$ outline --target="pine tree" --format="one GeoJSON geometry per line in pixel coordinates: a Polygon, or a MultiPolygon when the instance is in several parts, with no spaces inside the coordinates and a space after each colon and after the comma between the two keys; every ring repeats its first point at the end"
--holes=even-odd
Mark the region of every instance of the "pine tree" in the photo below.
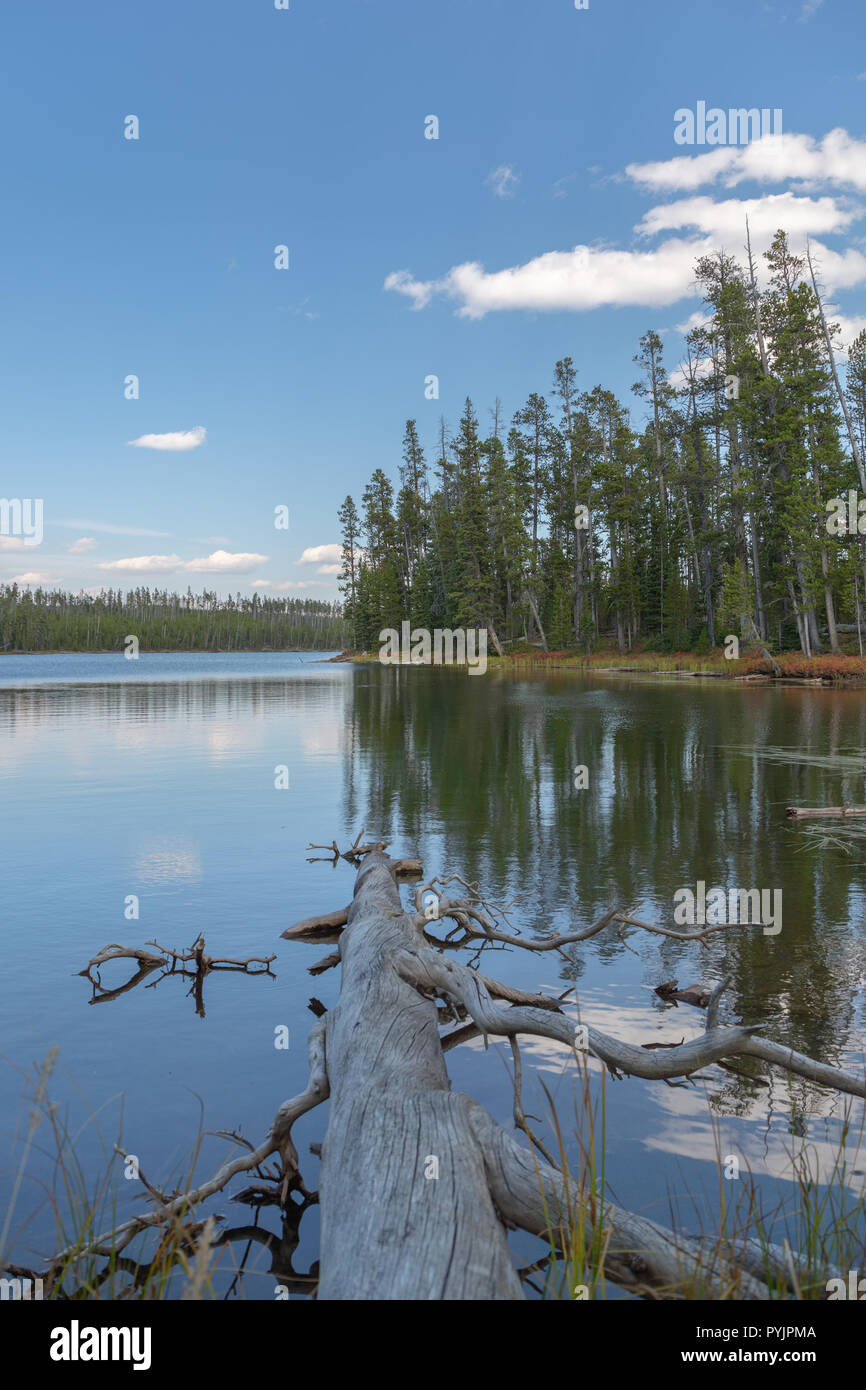
{"type": "Polygon", "coordinates": [[[342,566],[337,585],[345,598],[345,615],[351,636],[350,641],[353,648],[357,647],[356,613],[358,550],[360,535],[360,518],[353,498],[349,494],[337,513],[341,528],[342,552],[342,566]]]}

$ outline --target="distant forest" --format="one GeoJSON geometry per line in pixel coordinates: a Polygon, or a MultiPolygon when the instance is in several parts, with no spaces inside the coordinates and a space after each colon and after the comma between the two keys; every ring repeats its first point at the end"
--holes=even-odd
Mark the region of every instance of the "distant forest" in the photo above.
{"type": "Polygon", "coordinates": [[[0,586],[0,651],[70,651],[93,652],[122,650],[127,636],[137,636],[141,651],[235,651],[269,649],[338,650],[345,644],[341,604],[297,598],[221,597],[212,592],[178,594],[141,588],[122,593],[108,590],[96,595],[74,594],[42,589],[22,590],[15,584],[0,586]]]}
{"type": "Polygon", "coordinates": [[[656,331],[642,336],[635,356],[640,425],[634,425],[627,405],[600,384],[580,391],[572,357],[556,362],[549,394],[532,393],[507,425],[497,400],[484,430],[468,398],[455,435],[442,422],[430,466],[413,419],[406,423],[398,489],[380,468],[373,473],[358,506],[350,495],[339,510],[344,561],[340,580],[353,647],[373,650],[380,630],[407,619],[419,627],[487,627],[495,649],[514,641],[587,651],[612,639],[620,649],[709,650],[730,634],[804,652],[839,651],[839,631],[861,621],[866,570],[862,537],[828,532],[828,502],[854,488],[866,500],[866,333],[860,333],[842,365],[820,287],[819,267],[793,253],[783,230],[772,240],[760,289],[747,229],[743,264],[722,251],[700,258],[694,271],[705,301],[686,338],[686,360],[672,376],[656,331]]]}

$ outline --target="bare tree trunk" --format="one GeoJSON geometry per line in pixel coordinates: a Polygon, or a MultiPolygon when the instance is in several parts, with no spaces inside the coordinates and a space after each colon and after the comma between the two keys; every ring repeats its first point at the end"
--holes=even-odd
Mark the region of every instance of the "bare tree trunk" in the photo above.
{"type": "Polygon", "coordinates": [[[757,532],[757,524],[755,513],[750,512],[750,540],[752,553],[755,587],[755,615],[758,632],[763,639],[767,640],[767,634],[763,596],[763,590],[757,532]]]}
{"type": "Polygon", "coordinates": [[[326,1053],[332,1101],[320,1175],[321,1232],[319,1299],[520,1299],[522,1294],[486,1178],[483,1154],[470,1122],[468,1098],[452,1092],[439,1037],[435,1005],[403,979],[388,961],[414,945],[416,935],[404,911],[389,867],[382,854],[371,854],[359,871],[348,928],[340,942],[343,974],[339,1002],[328,1014],[326,1053]]]}
{"type": "Polygon", "coordinates": [[[808,659],[811,655],[809,644],[808,629],[806,623],[805,614],[801,612],[797,599],[796,592],[793,580],[789,578],[787,582],[791,602],[796,622],[801,649],[808,659]]]}
{"type": "MultiPolygon", "coordinates": [[[[515,1058],[515,1123],[534,1142],[520,1104],[518,1037],[527,1033],[596,1057],[614,1073],[661,1079],[686,1076],[727,1057],[748,1056],[851,1095],[866,1096],[863,1077],[820,1063],[757,1035],[757,1027],[718,1024],[718,1001],[730,978],[716,986],[708,1001],[704,1034],[664,1050],[650,1050],[574,1022],[553,1000],[498,983],[442,950],[442,939],[430,935],[439,919],[450,918],[463,929],[463,942],[502,943],[540,953],[590,938],[616,921],[665,936],[703,942],[721,926],[685,931],[639,922],[611,908],[590,927],[538,940],[514,934],[506,917],[458,879],[471,896],[451,899],[444,892],[451,879],[416,886],[414,915],[401,903],[396,874],[411,861],[389,860],[381,843],[357,847],[341,857],[360,862],[352,902],[338,938],[338,951],[316,968],[342,967],[339,1000],[314,1024],[309,1040],[310,1080],[305,1092],[282,1105],[264,1143],[227,1163],[209,1182],[170,1198],[152,1190],[155,1202],[149,1211],[55,1258],[72,1263],[90,1253],[115,1255],[143,1231],[161,1227],[225,1187],[236,1174],[258,1168],[271,1154],[280,1154],[286,1181],[299,1171],[291,1130],[294,1120],[327,1099],[330,1106],[320,1177],[321,1235],[319,1298],[330,1300],[521,1300],[522,1287],[507,1247],[506,1229],[519,1226],[568,1251],[579,1218],[589,1246],[595,1238],[605,1276],[640,1296],[769,1299],[768,1272],[786,1289],[796,1284],[799,1257],[788,1252],[752,1251],[747,1242],[690,1238],[603,1201],[568,1171],[561,1172],[509,1134],[469,1097],[452,1091],[443,1055],[456,1043],[478,1035],[508,1038],[515,1058]],[[437,998],[468,1024],[441,1035],[437,998]]],[[[323,928],[307,919],[302,932],[321,937],[323,928]]],[[[297,927],[282,934],[297,939],[297,927]]]]}
{"type": "MultiPolygon", "coordinates": [[[[574,1025],[558,1011],[526,1006],[519,991],[506,989],[431,948],[424,939],[425,916],[404,911],[389,858],[374,848],[358,871],[354,899],[340,944],[342,977],[339,1001],[326,1016],[326,1064],[330,1095],[329,1123],[322,1153],[320,1196],[322,1216],[319,1299],[521,1299],[523,1294],[506,1245],[506,1223],[543,1235],[568,1225],[567,1213],[580,1198],[575,1180],[536,1158],[467,1096],[451,1092],[435,1005],[437,996],[460,1003],[483,1034],[539,1033],[574,1046],[574,1025]],[[490,995],[499,989],[512,1002],[501,1006],[490,995]]],[[[612,1206],[596,1203],[586,1216],[611,1232],[604,1263],[608,1276],[641,1293],[700,1277],[710,1297],[720,1295],[727,1265],[717,1250],[712,1257],[695,1242],[612,1206]]],[[[736,1050],[794,1065],[807,1060],[754,1036],[750,1028],[717,1029],[712,1003],[704,1041],[653,1054],[587,1029],[588,1045],[618,1069],[665,1075],[736,1050]]],[[[416,891],[416,903],[435,890],[442,916],[451,915],[484,937],[484,916],[464,900],[451,900],[426,884],[416,891]]],[[[740,1269],[735,1276],[735,1298],[766,1298],[765,1285],[740,1269]]],[[[587,933],[595,932],[612,918],[610,912],[587,933]]]]}
{"type": "Polygon", "coordinates": [[[545,653],[549,650],[546,637],[538,612],[535,599],[531,590],[527,590],[526,595],[530,608],[532,616],[541,638],[545,653]]]}
{"type": "Polygon", "coordinates": [[[841,648],[839,643],[832,588],[829,582],[829,567],[826,547],[822,543],[821,552],[821,560],[822,576],[824,580],[824,588],[825,608],[827,619],[829,640],[832,654],[841,655],[841,648]]]}
{"type": "Polygon", "coordinates": [[[487,630],[491,641],[498,656],[503,658],[503,650],[499,638],[491,621],[487,622],[487,630]]]}

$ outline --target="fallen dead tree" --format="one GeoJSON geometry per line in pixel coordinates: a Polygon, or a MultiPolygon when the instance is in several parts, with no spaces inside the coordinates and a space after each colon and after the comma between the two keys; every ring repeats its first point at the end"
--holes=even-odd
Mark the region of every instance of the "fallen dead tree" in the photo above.
{"type": "MultiPolygon", "coordinates": [[[[341,1300],[520,1300],[524,1293],[507,1246],[507,1228],[518,1227],[565,1246],[578,1209],[589,1239],[595,1239],[606,1278],[648,1298],[767,1299],[773,1286],[794,1290],[803,1262],[788,1249],[696,1240],[601,1200],[570,1174],[549,1163],[526,1123],[520,1099],[520,1035],[547,1037],[600,1059],[613,1075],[669,1080],[688,1076],[713,1063],[749,1056],[858,1097],[866,1095],[865,1079],[758,1037],[756,1026],[718,1024],[718,1008],[725,980],[709,994],[703,1035],[657,1051],[624,1042],[566,1016],[561,1002],[505,986],[452,956],[462,946],[506,945],[559,951],[614,925],[620,932],[645,925],[612,909],[590,927],[540,942],[525,939],[510,926],[507,909],[487,904],[457,876],[417,886],[413,913],[402,905],[393,861],[382,843],[356,848],[352,857],[359,865],[346,922],[311,918],[284,936],[336,940],[338,949],[312,969],[342,968],[338,1003],[313,1024],[308,1043],[310,1074],[307,1090],[282,1105],[264,1143],[227,1163],[211,1180],[170,1199],[151,1188],[154,1208],[78,1249],[65,1250],[57,1259],[72,1260],[87,1251],[114,1255],[142,1232],[188,1212],[240,1174],[279,1154],[286,1185],[299,1174],[291,1127],[300,1116],[330,1098],[320,1177],[321,1237],[318,1298],[341,1300]],[[452,1046],[477,1035],[509,1038],[515,1061],[515,1121],[533,1147],[503,1129],[469,1096],[452,1092],[444,1058],[452,1046]],[[442,1033],[443,1014],[457,1021],[455,1029],[442,1033]],[[454,881],[464,890],[458,898],[445,892],[454,881]]],[[[701,940],[706,933],[654,928],[666,934],[701,940]]]]}

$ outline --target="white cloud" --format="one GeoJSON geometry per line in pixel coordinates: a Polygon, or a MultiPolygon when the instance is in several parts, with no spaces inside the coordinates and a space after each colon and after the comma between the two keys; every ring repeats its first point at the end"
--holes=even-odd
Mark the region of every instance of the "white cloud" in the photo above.
{"type": "Polygon", "coordinates": [[[748,217],[752,237],[771,239],[778,228],[784,227],[791,237],[802,234],[830,234],[843,231],[863,216],[863,209],[852,205],[841,206],[834,198],[826,196],[815,199],[786,192],[746,200],[732,199],[716,201],[707,196],[696,196],[651,208],[634,229],[639,236],[652,236],[664,231],[692,229],[728,243],[734,238],[738,244],[745,243],[745,224],[748,217]]]}
{"type": "Polygon", "coordinates": [[[681,362],[678,367],[669,373],[668,380],[670,385],[676,390],[682,389],[690,384],[693,378],[699,380],[712,375],[713,369],[713,359],[708,356],[692,360],[690,365],[681,362]]]}
{"type": "Polygon", "coordinates": [[[504,199],[513,196],[513,189],[519,184],[520,178],[509,164],[501,164],[491,171],[485,180],[485,184],[489,187],[498,198],[504,199]]]}
{"type": "Polygon", "coordinates": [[[330,563],[318,566],[316,573],[322,575],[339,575],[342,570],[342,563],[330,563]]]}
{"type": "Polygon", "coordinates": [[[835,349],[840,356],[847,356],[849,348],[853,342],[866,328],[866,316],[849,316],[835,312],[831,308],[827,308],[827,315],[829,322],[839,324],[840,332],[835,341],[835,349]]]}
{"type": "Polygon", "coordinates": [[[635,182],[650,189],[688,191],[720,181],[729,188],[748,180],[764,183],[799,182],[853,188],[866,192],[866,142],[855,139],[844,128],[835,128],[820,140],[805,134],[766,135],[743,146],[720,146],[701,154],[676,156],[669,160],[627,165],[625,174],[635,182]]]}
{"type": "MultiPolygon", "coordinates": [[[[424,282],[403,278],[389,286],[413,298],[415,308],[423,308],[438,294],[458,301],[458,315],[475,319],[495,310],[588,310],[604,306],[663,307],[697,294],[694,270],[697,259],[727,244],[736,254],[745,245],[747,216],[759,279],[766,275],[761,257],[780,226],[790,233],[792,248],[802,250],[807,236],[839,233],[863,216],[863,208],[840,204],[831,197],[810,198],[786,193],[747,200],[729,199],[718,202],[700,195],[650,209],[635,229],[642,240],[672,229],[702,234],[668,238],[653,249],[579,246],[570,251],[548,251],[520,265],[489,273],[478,261],[455,266],[441,278],[424,282]]],[[[824,285],[833,291],[866,283],[866,255],[852,246],[840,253],[813,239],[824,285]]]]}
{"type": "MultiPolygon", "coordinates": [[[[866,316],[840,314],[835,304],[825,302],[825,311],[829,323],[838,325],[840,331],[834,339],[834,350],[838,357],[847,357],[849,348],[853,342],[866,328],[866,316]]],[[[676,329],[685,336],[692,328],[712,323],[712,316],[697,310],[684,321],[676,325],[676,329]]],[[[687,384],[688,376],[682,364],[669,375],[669,383],[676,388],[687,384]]],[[[712,373],[712,360],[708,357],[700,360],[696,368],[696,376],[701,377],[712,373]]],[[[826,248],[822,248],[822,254],[826,257],[826,248]]]]}
{"type": "Polygon", "coordinates": [[[268,556],[256,553],[230,553],[223,550],[216,550],[210,556],[189,561],[183,567],[186,571],[206,573],[245,573],[267,562],[268,556]]]}
{"type": "Polygon", "coordinates": [[[420,282],[414,279],[409,271],[403,270],[390,273],[384,283],[384,289],[393,290],[412,299],[414,309],[419,310],[427,306],[435,290],[435,282],[420,282]]]}
{"type": "Polygon", "coordinates": [[[682,322],[675,325],[677,331],[684,336],[694,329],[708,326],[713,320],[713,315],[700,310],[697,310],[690,314],[687,319],[682,322]]]}
{"type": "Polygon", "coordinates": [[[198,426],[189,430],[159,434],[147,434],[127,443],[134,447],[147,448],[162,451],[187,451],[200,447],[206,440],[206,427],[198,426]]]}
{"type": "Polygon", "coordinates": [[[42,585],[53,584],[55,581],[53,577],[43,573],[31,571],[17,575],[7,582],[11,584],[28,585],[42,585]]]}
{"type": "Polygon", "coordinates": [[[73,554],[81,554],[86,553],[95,548],[97,543],[95,539],[91,537],[83,537],[78,540],[68,547],[68,553],[73,554]]]}
{"type": "MultiPolygon", "coordinates": [[[[866,190],[866,145],[838,127],[819,140],[807,135],[768,136],[743,147],[724,147],[655,163],[629,165],[625,173],[638,184],[651,189],[691,191],[720,181],[730,187],[750,178],[760,183],[796,180],[800,191],[788,190],[747,199],[694,195],[650,208],[636,226],[637,246],[589,245],[545,252],[517,265],[490,272],[478,261],[456,265],[439,277],[421,281],[406,269],[388,275],[384,287],[408,298],[418,311],[440,295],[456,302],[458,316],[476,319],[496,310],[578,311],[607,306],[663,307],[697,295],[695,261],[722,246],[739,255],[745,243],[747,217],[759,278],[767,278],[762,256],[780,226],[786,230],[797,253],[809,237],[820,258],[821,281],[830,293],[866,283],[866,256],[853,245],[836,252],[813,238],[846,233],[866,210],[845,196],[806,196],[805,185],[812,183],[866,190]],[[649,248],[646,241],[666,233],[668,238],[649,248]]],[[[311,551],[305,564],[320,559],[311,551]]],[[[321,561],[336,565],[336,556],[321,561]]]]}
{"type": "Polygon", "coordinates": [[[0,551],[14,551],[33,550],[32,544],[28,544],[23,537],[7,536],[0,533],[0,551]]]}
{"type": "Polygon", "coordinates": [[[331,586],[323,581],[312,580],[308,581],[285,581],[275,584],[269,580],[257,580],[252,582],[251,587],[259,589],[271,589],[275,591],[302,590],[314,587],[330,588],[331,586]]]}
{"type": "Polygon", "coordinates": [[[164,572],[177,571],[183,567],[183,562],[178,555],[152,555],[124,558],[110,562],[102,562],[97,566],[102,570],[130,571],[143,572],[164,572]]]}
{"type": "Polygon", "coordinates": [[[820,9],[825,0],[803,0],[801,11],[799,17],[799,22],[806,22],[813,17],[816,12],[820,9]]]}
{"type": "Polygon", "coordinates": [[[116,561],[99,563],[98,569],[111,570],[143,572],[244,573],[268,561],[268,556],[254,553],[241,553],[231,554],[219,549],[208,556],[185,561],[176,555],[156,555],[125,558],[116,561]]]}
{"type": "Polygon", "coordinates": [[[670,239],[654,250],[631,251],[606,247],[577,246],[573,250],[544,253],[523,265],[489,273],[477,261],[454,267],[444,278],[423,285],[415,307],[423,307],[435,293],[443,293],[460,302],[459,315],[477,319],[494,310],[587,310],[605,305],[616,306],[631,305],[662,306],[672,304],[692,292],[695,259],[714,248],[709,240],[670,239]]]}
{"type": "Polygon", "coordinates": [[[331,543],[306,548],[299,559],[295,563],[299,565],[313,564],[322,565],[336,565],[338,570],[341,566],[342,546],[338,543],[331,543]]]}
{"type": "Polygon", "coordinates": [[[866,255],[850,246],[842,253],[837,252],[817,241],[812,241],[812,251],[817,277],[824,287],[832,291],[854,287],[866,281],[866,255]]]}

